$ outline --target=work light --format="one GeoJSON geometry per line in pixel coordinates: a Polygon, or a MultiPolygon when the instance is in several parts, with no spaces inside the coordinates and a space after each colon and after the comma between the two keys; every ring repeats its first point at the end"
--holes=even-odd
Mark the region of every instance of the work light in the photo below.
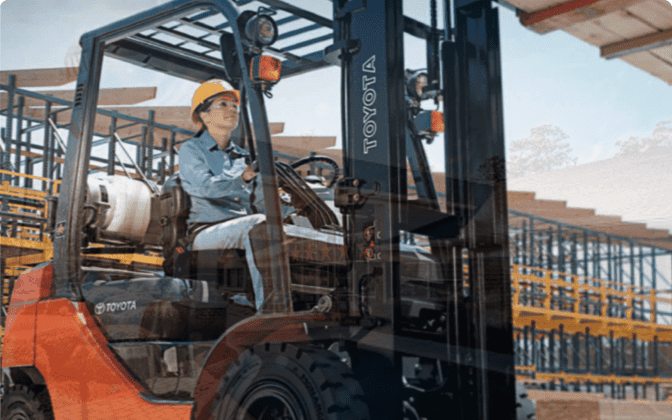
{"type": "Polygon", "coordinates": [[[269,16],[264,14],[256,14],[246,21],[244,31],[245,37],[252,43],[259,47],[272,45],[278,39],[278,30],[276,22],[269,16]]]}

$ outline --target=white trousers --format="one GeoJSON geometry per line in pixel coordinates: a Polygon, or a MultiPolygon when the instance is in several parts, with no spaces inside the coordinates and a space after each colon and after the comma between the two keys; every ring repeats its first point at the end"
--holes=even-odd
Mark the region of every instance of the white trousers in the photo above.
{"type": "MultiPolygon", "coordinates": [[[[198,233],[192,243],[191,249],[195,251],[223,249],[244,249],[248,268],[252,279],[257,311],[262,307],[264,300],[263,280],[261,274],[255,264],[249,233],[252,228],[265,221],[265,215],[260,214],[256,214],[226,221],[209,227],[198,233]]],[[[232,298],[236,303],[252,306],[245,296],[241,295],[237,295],[232,298]]]]}
{"type": "MultiPolygon", "coordinates": [[[[229,220],[209,227],[198,233],[193,242],[191,249],[195,251],[226,249],[240,249],[245,251],[245,256],[252,281],[256,304],[256,309],[260,310],[266,297],[264,295],[263,278],[255,263],[249,232],[257,225],[265,221],[265,215],[257,214],[229,220]]],[[[294,225],[284,225],[284,232],[288,237],[309,239],[315,242],[343,246],[343,237],[319,231],[313,229],[294,225]]],[[[245,296],[238,295],[231,298],[237,303],[252,306],[245,296]]]]}

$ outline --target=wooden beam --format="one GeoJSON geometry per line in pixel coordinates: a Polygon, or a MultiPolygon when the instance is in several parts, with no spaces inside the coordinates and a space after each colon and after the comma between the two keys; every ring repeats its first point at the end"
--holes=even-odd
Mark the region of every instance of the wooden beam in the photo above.
{"type": "Polygon", "coordinates": [[[12,74],[16,76],[16,81],[17,87],[37,87],[60,86],[75,81],[77,74],[77,70],[74,66],[70,68],[57,68],[43,69],[21,70],[16,70],[0,71],[0,84],[8,84],[9,75],[12,74]]]}
{"type": "Polygon", "coordinates": [[[567,33],[591,45],[598,47],[615,42],[619,42],[626,38],[610,30],[603,25],[600,19],[599,19],[574,24],[576,25],[562,29],[567,33]]]}
{"type": "Polygon", "coordinates": [[[155,112],[154,122],[170,125],[195,131],[197,128],[191,121],[190,117],[191,109],[189,106],[166,106],[164,107],[106,107],[104,109],[118,112],[127,115],[139,118],[147,119],[149,116],[149,111],[152,110],[155,112]]]}
{"type": "MultiPolygon", "coordinates": [[[[198,127],[192,123],[189,118],[190,112],[190,107],[172,106],[174,107],[111,107],[103,109],[113,110],[129,116],[140,118],[147,119],[149,115],[149,110],[155,110],[155,122],[187,129],[196,132],[198,127]]],[[[109,133],[111,121],[111,117],[101,114],[96,115],[94,132],[105,134],[109,133]]],[[[130,127],[118,130],[117,133],[121,138],[126,138],[140,135],[142,124],[138,123],[130,127]]],[[[45,112],[44,108],[28,108],[24,115],[41,120],[45,118],[45,112]]],[[[170,131],[155,128],[154,137],[154,142],[155,146],[161,146],[162,137],[170,138],[170,131]]],[[[59,124],[68,124],[71,119],[72,110],[65,110],[58,113],[57,120],[59,124]]],[[[284,130],[284,123],[270,123],[270,130],[272,135],[279,134],[284,130]]],[[[119,128],[132,122],[119,117],[116,124],[119,128]]],[[[177,140],[185,139],[188,136],[178,133],[177,140]]]]}
{"type": "Polygon", "coordinates": [[[659,30],[663,30],[669,28],[672,21],[672,4],[670,4],[668,0],[650,0],[628,8],[627,11],[640,20],[654,27],[659,30]]]}
{"type": "MultiPolygon", "coordinates": [[[[157,87],[145,87],[143,88],[125,88],[101,89],[99,93],[98,106],[120,105],[133,105],[156,98],[157,87]]],[[[74,90],[56,90],[54,91],[41,91],[36,93],[38,93],[60,99],[72,101],[74,97],[74,90]]],[[[34,107],[41,107],[45,106],[45,100],[39,99],[26,96],[24,105],[34,107]]],[[[0,108],[6,108],[8,96],[7,92],[0,92],[0,108]]],[[[16,98],[14,103],[16,106],[16,98]]]]}
{"type": "MultiPolygon", "coordinates": [[[[21,155],[25,157],[29,157],[35,159],[37,158],[42,159],[44,154],[39,153],[23,151],[22,150],[21,155]]],[[[132,164],[126,164],[127,168],[133,173],[130,173],[131,177],[140,179],[142,177],[138,174],[134,173],[135,170],[132,166],[132,164]]],[[[89,170],[105,170],[108,168],[105,166],[93,165],[89,165],[89,170]]],[[[61,157],[55,156],[53,158],[54,163],[64,164],[65,160],[61,157]]],[[[114,171],[116,175],[126,176],[122,169],[114,171]]],[[[12,148],[12,154],[16,154],[16,149],[12,148]]]]}
{"type": "Polygon", "coordinates": [[[672,28],[664,31],[658,32],[619,42],[609,44],[600,48],[600,55],[602,58],[611,59],[638,52],[644,51],[669,45],[672,45],[672,28]]]}
{"type": "MultiPolygon", "coordinates": [[[[191,108],[188,106],[164,106],[162,107],[109,107],[104,109],[111,110],[134,117],[148,119],[150,109],[155,111],[155,122],[164,124],[171,125],[189,130],[197,131],[198,127],[191,122],[191,108]]],[[[284,123],[270,123],[271,135],[280,134],[284,129],[284,123]]]]}
{"type": "Polygon", "coordinates": [[[532,29],[541,34],[548,33],[558,29],[562,29],[578,23],[593,19],[604,15],[642,2],[647,0],[571,0],[543,9],[531,12],[520,11],[519,16],[520,23],[524,26],[532,29]]]}
{"type": "MultiPolygon", "coordinates": [[[[661,49],[656,49],[656,50],[634,53],[620,57],[620,59],[672,85],[672,66],[670,66],[669,62],[658,56],[655,52],[659,51],[661,49]]],[[[665,47],[662,49],[671,48],[669,47],[665,47]]]]}
{"type": "Polygon", "coordinates": [[[299,150],[303,156],[312,151],[317,153],[323,149],[329,148],[335,146],[336,142],[336,136],[273,136],[272,141],[274,147],[286,147],[299,150]]]}
{"type": "Polygon", "coordinates": [[[672,250],[672,237],[668,237],[661,241],[661,240],[655,241],[657,240],[647,240],[641,242],[645,244],[646,244],[665,249],[672,250]]]}
{"type": "MultiPolygon", "coordinates": [[[[591,209],[573,208],[547,209],[541,208],[543,209],[528,209],[529,213],[534,216],[543,218],[556,220],[563,219],[585,218],[595,216],[595,210],[591,209]]],[[[514,210],[523,211],[523,209],[518,209],[511,207],[510,208],[514,210]]]]}
{"type": "Polygon", "coordinates": [[[519,200],[534,200],[537,193],[533,192],[526,192],[512,191],[508,191],[507,194],[507,198],[509,202],[519,200]]]}
{"type": "Polygon", "coordinates": [[[552,200],[544,200],[537,199],[533,200],[521,200],[513,201],[509,203],[509,207],[511,210],[515,210],[523,212],[527,212],[538,209],[541,210],[561,210],[567,208],[566,201],[552,200]]]}

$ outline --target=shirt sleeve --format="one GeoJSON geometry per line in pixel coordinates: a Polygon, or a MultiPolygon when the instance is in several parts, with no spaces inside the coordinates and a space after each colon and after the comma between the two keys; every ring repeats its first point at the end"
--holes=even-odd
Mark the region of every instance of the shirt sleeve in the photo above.
{"type": "Polygon", "coordinates": [[[190,142],[186,142],[180,149],[178,153],[180,172],[180,177],[184,190],[190,195],[205,198],[215,199],[229,196],[233,193],[237,193],[243,188],[245,183],[242,179],[242,174],[245,170],[236,167],[226,168],[219,174],[213,173],[202,150],[190,142]]]}
{"type": "MultiPolygon", "coordinates": [[[[265,207],[263,194],[263,190],[261,186],[261,178],[258,174],[252,183],[253,187],[254,195],[254,202],[253,204],[260,213],[265,214],[265,207]]],[[[294,213],[295,211],[294,207],[285,205],[281,203],[281,214],[282,218],[294,213]]]]}

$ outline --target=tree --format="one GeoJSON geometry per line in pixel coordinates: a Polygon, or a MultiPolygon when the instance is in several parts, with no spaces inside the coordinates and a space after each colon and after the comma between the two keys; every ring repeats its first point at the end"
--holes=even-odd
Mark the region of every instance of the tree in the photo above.
{"type": "Polygon", "coordinates": [[[513,178],[525,176],[560,168],[571,165],[576,163],[577,158],[569,157],[572,150],[568,143],[561,142],[569,137],[559,127],[548,125],[543,125],[531,129],[530,136],[526,138],[517,140],[512,143],[509,149],[507,168],[508,177],[513,178]]]}
{"type": "Polygon", "coordinates": [[[615,144],[620,147],[620,149],[616,156],[634,153],[638,153],[643,152],[652,147],[661,146],[672,146],[672,127],[668,126],[672,121],[662,121],[657,123],[655,128],[650,137],[644,138],[631,137],[626,141],[620,142],[620,141],[615,144]]]}

